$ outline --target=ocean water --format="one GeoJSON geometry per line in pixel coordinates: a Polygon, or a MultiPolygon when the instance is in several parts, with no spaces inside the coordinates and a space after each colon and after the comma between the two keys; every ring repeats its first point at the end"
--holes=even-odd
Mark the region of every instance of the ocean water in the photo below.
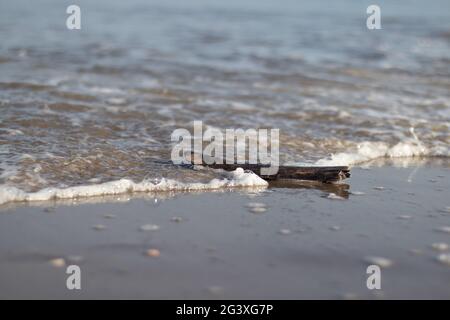
{"type": "Polygon", "coordinates": [[[172,165],[170,161],[172,131],[177,128],[192,129],[192,122],[199,119],[207,126],[218,128],[279,128],[281,163],[359,165],[375,158],[392,157],[450,157],[450,2],[446,0],[418,1],[376,1],[381,8],[382,30],[367,30],[366,23],[368,1],[207,1],[141,0],[119,1],[75,1],[81,8],[81,30],[71,31],[66,28],[66,7],[74,1],[32,1],[16,0],[0,2],[0,202],[111,194],[134,191],[223,188],[239,185],[265,185],[264,181],[240,171],[229,174],[206,169],[190,170],[172,165]]]}

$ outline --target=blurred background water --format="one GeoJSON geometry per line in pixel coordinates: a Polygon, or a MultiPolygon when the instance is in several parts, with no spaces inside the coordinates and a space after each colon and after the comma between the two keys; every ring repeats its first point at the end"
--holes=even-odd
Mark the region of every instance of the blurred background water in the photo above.
{"type": "Polygon", "coordinates": [[[449,156],[450,92],[450,2],[446,0],[418,1],[277,1],[273,0],[209,1],[140,0],[120,1],[33,1],[0,1],[0,184],[35,191],[48,186],[62,187],[103,182],[125,177],[137,180],[167,177],[189,182],[202,181],[215,176],[215,172],[198,172],[175,168],[168,163],[172,146],[170,135],[175,128],[192,128],[192,121],[201,120],[208,126],[220,128],[280,128],[282,162],[313,163],[332,154],[342,155],[332,159],[350,164],[382,156],[449,156]],[[71,3],[81,6],[81,30],[68,30],[66,9],[71,3]],[[381,6],[381,30],[368,30],[366,9],[371,3],[381,6]]]}

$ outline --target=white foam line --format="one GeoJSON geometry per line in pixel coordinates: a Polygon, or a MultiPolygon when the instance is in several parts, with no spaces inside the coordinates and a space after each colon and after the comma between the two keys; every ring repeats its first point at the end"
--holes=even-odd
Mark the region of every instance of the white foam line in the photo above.
{"type": "Polygon", "coordinates": [[[417,141],[413,141],[409,142],[400,142],[393,146],[389,146],[388,144],[381,142],[363,142],[358,145],[355,151],[351,152],[345,152],[333,154],[329,157],[318,160],[314,165],[324,166],[343,165],[347,166],[350,165],[363,163],[378,158],[398,158],[405,157],[428,156],[438,156],[449,157],[450,153],[448,148],[442,146],[438,147],[429,148],[417,141]]]}
{"type": "Polygon", "coordinates": [[[228,177],[221,179],[214,179],[207,183],[185,183],[169,179],[163,179],[158,183],[154,183],[150,181],[146,180],[136,183],[129,179],[122,179],[95,185],[77,186],[66,188],[48,188],[35,192],[29,193],[15,187],[9,186],[0,186],[0,205],[10,202],[37,201],[44,201],[54,199],[69,199],[73,198],[125,194],[123,193],[141,192],[172,191],[209,190],[231,187],[243,187],[266,186],[269,184],[252,172],[245,172],[242,168],[238,168],[234,171],[225,173],[228,177]]]}

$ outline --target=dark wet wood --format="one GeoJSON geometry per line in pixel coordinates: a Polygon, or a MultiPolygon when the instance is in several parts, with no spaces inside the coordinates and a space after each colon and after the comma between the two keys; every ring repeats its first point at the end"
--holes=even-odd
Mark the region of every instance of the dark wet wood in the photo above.
{"type": "Polygon", "coordinates": [[[280,166],[277,173],[272,175],[265,175],[261,173],[261,168],[268,168],[268,166],[253,164],[207,164],[203,163],[202,165],[208,167],[216,169],[222,169],[228,171],[233,171],[238,168],[242,168],[245,170],[249,170],[266,180],[292,179],[299,180],[311,180],[325,182],[339,181],[349,177],[350,175],[349,168],[345,166],[318,167],[280,166]]]}
{"type": "MultiPolygon", "coordinates": [[[[217,164],[219,163],[208,164],[203,161],[201,165],[215,169],[222,169],[228,171],[233,171],[238,168],[242,168],[245,170],[250,170],[262,178],[270,181],[283,179],[306,180],[310,180],[324,182],[336,182],[350,177],[350,169],[346,166],[279,166],[278,171],[276,174],[269,175],[260,173],[262,168],[269,168],[269,165],[255,164],[217,164]]],[[[196,162],[200,164],[199,157],[192,155],[196,162]]]]}

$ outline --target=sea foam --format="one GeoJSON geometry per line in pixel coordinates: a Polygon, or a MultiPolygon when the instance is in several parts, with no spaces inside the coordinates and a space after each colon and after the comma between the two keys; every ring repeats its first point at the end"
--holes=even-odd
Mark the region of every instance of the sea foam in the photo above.
{"type": "Polygon", "coordinates": [[[242,168],[238,168],[234,171],[224,173],[225,177],[221,179],[214,179],[206,183],[186,183],[170,179],[163,179],[157,183],[147,180],[136,183],[129,179],[123,179],[99,184],[78,186],[63,188],[46,188],[36,192],[27,192],[12,186],[0,186],[0,205],[10,202],[33,201],[42,201],[54,199],[67,199],[83,197],[114,195],[137,192],[176,191],[203,190],[211,190],[223,188],[242,187],[263,187],[268,185],[268,183],[252,172],[245,172],[242,168]]]}
{"type": "Polygon", "coordinates": [[[348,152],[337,153],[325,158],[316,161],[315,165],[322,166],[345,165],[345,166],[363,163],[372,160],[380,158],[391,158],[414,157],[420,156],[435,157],[449,157],[450,155],[449,149],[441,146],[438,146],[430,148],[425,146],[420,142],[413,141],[409,142],[400,142],[392,146],[383,142],[365,142],[358,144],[355,150],[348,152]]]}
{"type": "Polygon", "coordinates": [[[429,156],[450,157],[450,150],[448,146],[436,145],[432,147],[428,147],[424,145],[416,134],[412,126],[409,130],[412,138],[402,141],[401,141],[394,145],[390,145],[384,142],[376,142],[366,141],[357,145],[356,150],[349,152],[345,152],[333,154],[329,157],[318,160],[315,164],[320,166],[341,165],[349,166],[350,165],[363,163],[372,160],[380,158],[401,158],[406,157],[429,156]]]}

